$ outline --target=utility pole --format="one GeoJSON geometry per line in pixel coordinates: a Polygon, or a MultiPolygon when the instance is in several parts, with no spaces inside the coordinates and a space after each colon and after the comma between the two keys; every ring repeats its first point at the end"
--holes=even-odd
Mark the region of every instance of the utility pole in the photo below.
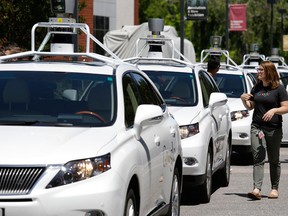
{"type": "Polygon", "coordinates": [[[284,28],[283,23],[284,19],[283,16],[284,18],[284,13],[286,13],[286,9],[282,8],[280,9],[278,9],[278,11],[281,15],[281,50],[283,53],[283,30],[284,28]]]}
{"type": "Polygon", "coordinates": [[[274,2],[275,4],[277,0],[267,0],[267,3],[270,3],[271,7],[270,10],[271,8],[270,23],[270,52],[272,52],[273,46],[273,10],[274,6],[273,8],[274,2]]]}
{"type": "Polygon", "coordinates": [[[273,46],[273,7],[274,9],[273,5],[274,5],[271,1],[271,14],[270,19],[271,17],[270,24],[270,52],[272,52],[273,46]]]}
{"type": "Polygon", "coordinates": [[[185,13],[184,6],[184,0],[180,0],[180,20],[181,18],[180,23],[180,51],[183,56],[184,54],[184,11],[185,13]]]}
{"type": "MultiPolygon", "coordinates": [[[[78,0],[75,0],[75,4],[73,17],[76,21],[77,24],[78,22],[78,0]]],[[[79,33],[75,34],[73,38],[74,48],[74,52],[78,52],[78,34],[79,33]]]]}
{"type": "Polygon", "coordinates": [[[229,0],[226,0],[226,32],[225,36],[226,42],[226,50],[230,49],[229,48],[229,0]]]}

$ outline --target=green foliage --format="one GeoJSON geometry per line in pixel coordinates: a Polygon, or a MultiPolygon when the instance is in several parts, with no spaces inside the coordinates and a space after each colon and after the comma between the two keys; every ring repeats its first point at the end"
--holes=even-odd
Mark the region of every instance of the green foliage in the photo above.
{"type": "MultiPolygon", "coordinates": [[[[31,44],[31,29],[35,23],[40,22],[47,22],[49,19],[49,17],[55,17],[51,10],[50,4],[50,0],[29,0],[31,1],[23,0],[0,0],[0,30],[0,47],[4,44],[16,43],[22,48],[30,50],[31,44]]],[[[88,5],[85,0],[78,2],[78,10],[80,11],[88,5]]],[[[42,33],[40,28],[40,33],[43,37],[36,38],[37,45],[39,45],[43,38],[46,33],[45,29],[42,33]]],[[[79,15],[79,19],[78,22],[85,22],[84,17],[79,15]]]]}
{"type": "Polygon", "coordinates": [[[31,29],[34,24],[41,21],[46,21],[49,17],[49,13],[51,12],[50,7],[50,0],[36,0],[32,1],[22,0],[0,0],[0,13],[1,17],[0,22],[0,28],[2,29],[0,32],[0,44],[4,43],[17,43],[21,47],[26,49],[30,49],[31,43],[31,29]]]}
{"type": "MultiPolygon", "coordinates": [[[[248,29],[244,32],[229,32],[228,49],[231,57],[236,63],[241,64],[243,55],[250,52],[250,47],[252,43],[258,43],[260,48],[260,53],[270,57],[271,53],[270,50],[271,46],[270,33],[271,11],[271,5],[267,3],[267,0],[229,0],[229,4],[246,4],[247,9],[246,24],[248,29]]],[[[199,60],[201,51],[210,47],[210,36],[217,35],[222,36],[222,49],[226,49],[226,0],[208,0],[208,9],[207,20],[185,20],[185,38],[191,41],[194,46],[197,60],[199,60]]],[[[148,18],[156,17],[164,19],[165,25],[171,25],[175,27],[178,32],[179,37],[180,35],[180,0],[140,0],[140,22],[146,22],[148,18]]],[[[279,55],[286,57],[288,57],[287,52],[281,52],[281,16],[277,9],[288,8],[288,1],[284,0],[277,0],[277,3],[273,5],[273,47],[279,48],[279,55]]],[[[288,35],[288,21],[284,18],[283,29],[283,33],[288,35]]],[[[288,9],[286,13],[288,14],[288,9]]]]}
{"type": "MultiPolygon", "coordinates": [[[[4,43],[15,42],[21,47],[26,49],[30,49],[31,44],[31,29],[34,24],[38,22],[47,21],[50,16],[52,16],[50,8],[50,0],[1,0],[0,3],[0,45],[4,43]]],[[[229,0],[230,4],[238,3],[247,5],[247,31],[243,32],[229,32],[229,42],[228,46],[230,55],[235,62],[241,64],[243,54],[249,53],[251,44],[254,43],[259,43],[261,53],[267,56],[271,55],[270,50],[270,33],[271,11],[271,5],[267,4],[267,0],[229,0]]],[[[210,47],[210,36],[217,35],[222,36],[222,49],[226,48],[225,34],[226,32],[226,0],[208,0],[208,15],[207,20],[185,20],[185,38],[189,40],[193,43],[195,50],[198,61],[202,50],[210,47]]],[[[174,26],[180,36],[180,0],[139,0],[139,15],[140,23],[147,22],[148,18],[163,18],[166,25],[174,26]]],[[[288,7],[288,0],[277,0],[273,7],[273,47],[277,47],[281,51],[281,16],[278,10],[288,7]]],[[[284,18],[288,15],[288,8],[284,15],[283,33],[288,35],[288,20],[284,18]]],[[[80,1],[78,7],[80,12],[86,5],[86,1],[80,1]]],[[[287,58],[288,54],[285,51],[278,54],[287,58]]],[[[85,22],[84,18],[80,16],[78,22],[85,22]]]]}

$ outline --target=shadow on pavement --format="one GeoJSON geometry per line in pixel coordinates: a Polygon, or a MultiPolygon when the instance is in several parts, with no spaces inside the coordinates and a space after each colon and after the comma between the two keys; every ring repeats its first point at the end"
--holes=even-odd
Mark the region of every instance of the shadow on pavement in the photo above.
{"type": "MultiPolygon", "coordinates": [[[[201,191],[198,187],[194,187],[190,186],[184,182],[182,190],[181,203],[181,205],[189,205],[191,206],[196,205],[203,204],[203,202],[201,202],[201,191]]],[[[221,187],[216,183],[214,181],[212,184],[212,194],[221,187]]]]}
{"type": "Polygon", "coordinates": [[[245,166],[252,165],[253,160],[252,155],[251,153],[243,153],[241,154],[236,152],[232,152],[231,159],[231,165],[241,166],[245,166]]]}
{"type": "MultiPolygon", "coordinates": [[[[181,200],[181,205],[198,205],[203,204],[201,201],[201,192],[199,188],[190,186],[184,181],[183,184],[181,200]]],[[[235,152],[232,152],[231,159],[231,165],[238,166],[247,166],[252,165],[252,155],[248,153],[244,154],[240,154],[235,152]]],[[[212,184],[212,194],[220,188],[220,187],[215,180],[212,184]]],[[[216,175],[217,175],[217,173],[213,174],[216,175]]],[[[244,195],[247,196],[247,194],[244,195]]]]}

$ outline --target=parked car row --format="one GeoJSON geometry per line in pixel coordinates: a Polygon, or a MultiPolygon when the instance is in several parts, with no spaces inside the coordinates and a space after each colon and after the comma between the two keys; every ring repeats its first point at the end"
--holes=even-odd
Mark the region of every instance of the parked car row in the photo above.
{"type": "Polygon", "coordinates": [[[120,59],[90,34],[89,28],[86,24],[73,22],[69,19],[60,22],[55,18],[49,22],[42,22],[34,25],[31,32],[31,51],[24,52],[0,57],[0,128],[0,133],[3,143],[0,153],[0,215],[61,215],[78,216],[82,215],[137,216],[156,215],[179,216],[182,188],[186,184],[199,191],[199,201],[206,203],[210,201],[213,181],[224,187],[230,184],[231,151],[250,147],[250,126],[253,111],[246,110],[240,99],[242,92],[250,92],[255,82],[254,75],[233,63],[228,52],[222,52],[230,60],[222,64],[215,78],[208,74],[204,60],[196,64],[190,62],[181,55],[182,59],[175,58],[173,53],[176,49],[172,40],[161,35],[163,20],[151,20],[150,26],[152,34],[138,40],[136,54],[133,58],[120,59]],[[73,45],[54,40],[49,51],[44,50],[53,34],[71,35],[76,28],[86,34],[86,42],[91,39],[104,49],[111,57],[89,52],[91,43],[87,42],[84,52],[74,52],[73,45]],[[37,49],[35,37],[38,28],[45,28],[49,31],[37,49]],[[163,56],[162,46],[169,44],[172,51],[171,57],[163,56]],[[149,49],[145,57],[140,51],[149,49]]]}
{"type": "MultiPolygon", "coordinates": [[[[147,57],[142,56],[123,60],[104,47],[111,57],[90,53],[90,43],[86,44],[84,52],[74,52],[73,47],[54,40],[49,52],[44,49],[53,34],[72,34],[75,29],[83,31],[87,40],[91,39],[98,43],[89,32],[88,25],[81,23],[76,23],[65,20],[60,22],[54,20],[35,24],[32,29],[31,51],[24,52],[0,57],[0,91],[2,96],[0,100],[0,133],[3,143],[0,154],[0,211],[2,216],[17,215],[107,215],[111,216],[150,215],[180,215],[180,203],[183,184],[188,184],[200,188],[200,201],[209,203],[212,192],[212,182],[217,181],[223,186],[229,186],[232,143],[231,115],[226,94],[220,92],[216,82],[202,66],[174,58],[164,58],[152,46],[147,57]],[[38,28],[47,28],[48,32],[40,45],[36,48],[36,33],[38,28]],[[219,173],[216,180],[214,173],[219,173]]],[[[156,37],[143,43],[149,46],[155,45],[161,48],[162,40],[156,37]]]]}

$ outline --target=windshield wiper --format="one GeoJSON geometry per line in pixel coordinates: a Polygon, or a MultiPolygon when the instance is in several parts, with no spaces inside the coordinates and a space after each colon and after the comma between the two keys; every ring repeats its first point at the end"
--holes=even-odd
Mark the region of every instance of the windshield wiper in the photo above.
{"type": "Polygon", "coordinates": [[[40,122],[37,120],[28,121],[20,120],[0,120],[0,125],[34,125],[38,123],[40,122]]]}
{"type": "Polygon", "coordinates": [[[71,127],[75,125],[72,123],[66,123],[68,122],[64,123],[63,122],[61,123],[53,123],[54,126],[67,127],[71,127]]]}
{"type": "Polygon", "coordinates": [[[69,123],[65,122],[66,123],[60,122],[45,122],[37,120],[26,121],[22,120],[0,120],[0,125],[20,125],[29,126],[33,125],[42,126],[54,126],[67,127],[71,127],[75,125],[73,123],[69,123]]]}

